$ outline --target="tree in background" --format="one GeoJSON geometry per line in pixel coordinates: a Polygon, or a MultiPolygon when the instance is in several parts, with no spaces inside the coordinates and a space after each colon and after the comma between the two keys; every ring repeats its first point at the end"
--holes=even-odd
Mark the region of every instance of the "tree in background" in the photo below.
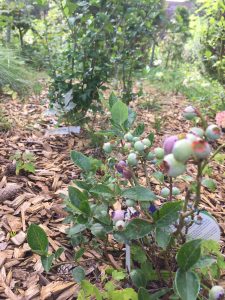
{"type": "Polygon", "coordinates": [[[189,13],[186,7],[178,6],[175,11],[175,13],[171,21],[168,22],[168,29],[165,33],[163,41],[161,45],[162,49],[162,53],[164,58],[164,63],[167,68],[169,66],[176,67],[183,59],[184,48],[187,41],[190,36],[189,25],[189,13]]]}
{"type": "Polygon", "coordinates": [[[192,23],[193,34],[194,34],[195,45],[198,44],[200,49],[198,53],[200,57],[204,64],[205,68],[209,75],[217,79],[222,83],[225,83],[225,2],[222,0],[198,0],[197,3],[199,6],[192,23]]]}

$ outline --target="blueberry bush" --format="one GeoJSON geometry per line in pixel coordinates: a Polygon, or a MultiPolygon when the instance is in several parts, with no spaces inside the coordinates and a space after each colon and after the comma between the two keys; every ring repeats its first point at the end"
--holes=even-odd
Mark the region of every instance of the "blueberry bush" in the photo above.
{"type": "Polygon", "coordinates": [[[225,266],[218,241],[202,237],[193,238],[189,233],[194,226],[201,226],[204,221],[201,203],[201,190],[203,185],[209,189],[216,184],[213,179],[203,177],[204,171],[207,166],[225,145],[220,145],[213,151],[217,140],[221,137],[221,128],[215,124],[209,125],[199,110],[191,106],[186,107],[183,113],[184,119],[191,121],[198,118],[202,127],[193,127],[186,133],[181,133],[166,138],[162,146],[154,148],[154,134],[144,134],[144,126],[140,123],[134,130],[135,114],[122,101],[116,100],[111,108],[111,122],[112,126],[109,131],[101,132],[107,139],[103,147],[105,158],[101,160],[86,156],[82,153],[75,151],[70,152],[73,161],[81,170],[80,180],[74,180],[73,184],[68,189],[68,196],[65,200],[68,215],[66,222],[74,223],[68,232],[72,244],[80,254],[84,248],[96,249],[102,256],[108,258],[108,249],[113,247],[114,255],[119,251],[115,244],[126,244],[126,255],[125,268],[128,273],[127,281],[134,287],[138,294],[138,299],[152,299],[150,291],[153,282],[157,282],[162,295],[170,295],[170,299],[195,299],[205,297],[209,294],[209,299],[220,299],[225,291],[220,287],[214,286],[213,282],[217,280],[225,266]],[[161,183],[161,192],[157,194],[153,192],[151,181],[152,176],[161,183]],[[177,186],[176,182],[186,178],[187,182],[183,195],[177,186]],[[193,176],[184,174],[191,165],[196,169],[193,176]]]}

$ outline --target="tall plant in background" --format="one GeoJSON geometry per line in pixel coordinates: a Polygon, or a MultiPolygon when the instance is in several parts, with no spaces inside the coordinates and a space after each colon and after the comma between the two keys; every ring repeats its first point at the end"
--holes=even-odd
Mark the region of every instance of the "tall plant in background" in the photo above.
{"type": "Polygon", "coordinates": [[[83,118],[89,108],[98,109],[99,95],[99,90],[104,90],[106,85],[110,79],[115,77],[122,80],[123,84],[123,93],[128,103],[131,99],[132,85],[132,79],[134,72],[147,63],[148,55],[152,37],[156,27],[153,28],[160,16],[162,8],[162,0],[150,1],[143,0],[138,2],[131,0],[124,3],[118,0],[110,1],[105,1],[98,0],[94,1],[79,1],[75,3],[71,1],[64,2],[60,1],[55,1],[57,5],[61,10],[66,21],[69,34],[68,41],[65,42],[64,51],[58,57],[58,68],[55,69],[52,75],[52,84],[50,88],[50,98],[53,104],[57,104],[64,111],[64,115],[70,120],[74,122],[83,118]]]}
{"type": "Polygon", "coordinates": [[[175,67],[183,60],[183,55],[185,44],[190,36],[189,27],[189,14],[188,10],[184,7],[180,6],[182,7],[177,7],[174,17],[168,24],[168,30],[165,34],[164,41],[163,39],[162,46],[162,53],[164,57],[165,65],[167,68],[170,64],[170,66],[175,67]]]}
{"type": "Polygon", "coordinates": [[[223,0],[198,0],[199,8],[196,12],[195,16],[193,19],[192,26],[195,42],[195,46],[197,42],[200,46],[200,51],[199,52],[200,58],[203,62],[206,70],[210,76],[214,77],[222,83],[225,83],[225,42],[224,38],[225,34],[225,4],[223,0]]]}
{"type": "Polygon", "coordinates": [[[15,51],[1,47],[0,52],[0,92],[6,90],[4,89],[9,89],[15,92],[20,96],[24,96],[29,93],[29,92],[32,88],[34,85],[34,80],[31,79],[35,77],[34,76],[31,71],[27,70],[25,70],[23,60],[19,57],[15,51]]]}

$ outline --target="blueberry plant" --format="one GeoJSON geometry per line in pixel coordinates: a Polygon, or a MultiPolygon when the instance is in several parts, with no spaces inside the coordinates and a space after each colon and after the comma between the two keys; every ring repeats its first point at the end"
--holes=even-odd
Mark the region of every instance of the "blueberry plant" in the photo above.
{"type": "Polygon", "coordinates": [[[123,83],[122,92],[124,96],[124,101],[129,102],[132,98],[133,77],[135,72],[142,69],[148,62],[148,54],[154,34],[158,31],[164,3],[160,0],[155,1],[126,1],[126,3],[119,1],[108,1],[96,0],[94,1],[55,1],[58,8],[63,16],[63,21],[65,25],[62,30],[66,30],[67,38],[64,42],[62,48],[55,56],[54,65],[51,75],[52,79],[49,92],[49,97],[53,106],[58,108],[67,120],[74,123],[84,121],[87,110],[99,111],[101,104],[99,95],[101,91],[106,89],[109,82],[112,78],[115,78],[123,83]]]}
{"type": "Polygon", "coordinates": [[[203,185],[210,188],[213,180],[209,178],[203,178],[204,170],[207,166],[225,145],[221,145],[213,152],[216,141],[221,137],[221,129],[215,124],[208,125],[198,109],[190,106],[184,110],[183,117],[188,120],[197,119],[202,127],[192,127],[188,133],[182,133],[166,138],[162,147],[153,148],[154,134],[144,135],[144,125],[140,124],[132,130],[135,119],[135,113],[128,108],[122,101],[113,99],[115,103],[111,103],[111,129],[100,133],[107,139],[103,147],[105,154],[105,160],[100,160],[86,156],[82,153],[75,151],[70,152],[73,161],[81,170],[80,178],[74,181],[68,189],[68,196],[65,200],[66,209],[69,213],[66,221],[73,224],[68,233],[72,244],[81,255],[85,249],[95,249],[103,256],[108,258],[111,250],[116,256],[119,248],[115,245],[126,244],[126,266],[131,284],[138,292],[139,299],[152,299],[149,291],[153,287],[152,282],[158,282],[158,289],[165,294],[170,295],[170,299],[192,300],[207,297],[209,292],[209,299],[222,299],[225,291],[220,287],[214,286],[214,282],[219,279],[220,272],[225,266],[223,257],[219,250],[219,245],[218,241],[200,237],[194,238],[189,235],[189,231],[195,226],[201,226],[203,221],[201,203],[201,190],[203,185]],[[196,170],[196,174],[191,178],[182,196],[176,182],[180,179],[186,178],[184,174],[191,164],[196,170]],[[157,193],[153,192],[151,180],[154,176],[162,186],[161,192],[157,193]]]}
{"type": "Polygon", "coordinates": [[[34,154],[26,150],[27,151],[22,152],[18,151],[12,156],[11,155],[11,160],[15,161],[16,169],[16,175],[18,175],[22,173],[35,173],[35,158],[34,154]]]}

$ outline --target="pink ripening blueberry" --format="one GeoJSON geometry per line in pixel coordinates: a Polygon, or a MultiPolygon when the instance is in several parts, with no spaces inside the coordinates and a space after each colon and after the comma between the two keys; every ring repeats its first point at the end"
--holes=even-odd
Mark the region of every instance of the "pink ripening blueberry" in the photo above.
{"type": "Polygon", "coordinates": [[[132,177],[132,173],[128,168],[124,168],[122,173],[124,178],[128,180],[130,180],[132,177]]]}
{"type": "Polygon", "coordinates": [[[221,128],[224,133],[225,131],[225,111],[221,111],[223,112],[218,112],[216,115],[216,124],[221,128]]]}
{"type": "Polygon", "coordinates": [[[172,177],[176,177],[182,174],[186,171],[186,166],[182,163],[178,161],[175,159],[173,154],[169,154],[165,156],[162,164],[162,168],[165,173],[167,173],[168,176],[172,177]]]}
{"type": "Polygon", "coordinates": [[[221,135],[221,131],[219,127],[217,125],[211,124],[213,125],[209,125],[206,130],[205,132],[206,136],[209,140],[215,140],[219,139],[221,135]]]}
{"type": "Polygon", "coordinates": [[[193,156],[198,160],[200,160],[208,158],[211,152],[211,148],[209,144],[205,141],[201,139],[200,140],[194,141],[192,144],[193,156]]]}
{"type": "Polygon", "coordinates": [[[178,137],[175,135],[168,137],[164,140],[163,147],[164,150],[166,155],[172,153],[173,148],[175,143],[178,141],[178,137]]]}
{"type": "Polygon", "coordinates": [[[116,170],[120,173],[123,173],[123,169],[127,167],[127,165],[125,161],[121,160],[122,161],[118,161],[120,162],[115,165],[116,170]]]}
{"type": "Polygon", "coordinates": [[[123,210],[117,210],[113,211],[111,215],[114,222],[121,220],[124,220],[125,216],[125,213],[127,213],[123,210]]]}

